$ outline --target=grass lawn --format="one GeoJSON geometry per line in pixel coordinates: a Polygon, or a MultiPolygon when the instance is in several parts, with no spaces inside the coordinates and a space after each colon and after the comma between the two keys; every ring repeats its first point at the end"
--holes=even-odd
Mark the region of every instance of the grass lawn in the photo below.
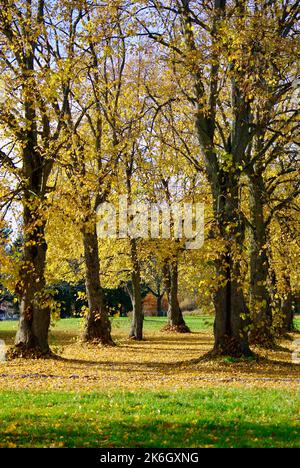
{"type": "MultiPolygon", "coordinates": [[[[59,359],[0,362],[0,447],[157,447],[300,447],[300,366],[292,363],[291,355],[293,348],[292,339],[299,339],[298,333],[290,340],[284,340],[276,350],[255,350],[259,355],[259,359],[234,362],[224,358],[214,361],[200,359],[212,346],[212,318],[188,316],[186,321],[194,333],[181,335],[161,333],[161,328],[165,322],[165,318],[147,318],[145,322],[145,341],[138,343],[127,339],[129,320],[125,318],[114,319],[112,323],[113,336],[117,344],[113,349],[82,344],[78,339],[82,325],[80,319],[68,319],[57,322],[51,332],[51,347],[60,355],[59,359]]],[[[0,337],[8,344],[12,344],[17,322],[0,322],[0,337]]]]}
{"type": "Polygon", "coordinates": [[[1,393],[1,439],[0,446],[37,447],[53,446],[80,447],[204,447],[208,446],[217,447],[300,447],[299,402],[293,393],[273,390],[244,390],[216,388],[211,389],[185,390],[181,392],[125,392],[117,391],[101,393],[91,393],[25,392],[21,393],[5,392],[1,393]]]}
{"type": "MultiPolygon", "coordinates": [[[[84,321],[80,318],[69,318],[60,320],[52,324],[51,329],[54,339],[58,332],[72,333],[75,334],[79,333],[83,326],[84,321]]],[[[186,316],[185,319],[188,325],[194,333],[205,330],[211,330],[213,325],[213,316],[186,316]]],[[[167,323],[166,317],[145,317],[144,328],[145,333],[160,332],[161,328],[167,323]]],[[[111,320],[113,333],[127,333],[130,327],[130,318],[125,317],[111,318],[111,320]]],[[[4,321],[0,323],[0,338],[5,339],[5,334],[13,337],[18,325],[18,321],[4,321]]],[[[299,329],[300,327],[300,318],[299,320],[299,329]]]]}

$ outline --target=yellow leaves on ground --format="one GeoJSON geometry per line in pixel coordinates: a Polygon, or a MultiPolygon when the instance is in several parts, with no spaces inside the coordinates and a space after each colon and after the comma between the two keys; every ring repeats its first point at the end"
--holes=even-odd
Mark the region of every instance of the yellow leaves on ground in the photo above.
{"type": "Polygon", "coordinates": [[[0,389],[21,390],[58,390],[87,391],[117,389],[129,390],[134,389],[169,389],[192,388],[212,386],[288,388],[297,390],[300,383],[300,366],[291,362],[292,342],[287,340],[276,350],[259,351],[259,360],[231,362],[222,358],[215,360],[199,359],[213,347],[213,334],[206,332],[180,335],[157,333],[148,334],[143,342],[129,341],[124,333],[120,332],[115,338],[119,346],[111,348],[83,344],[78,341],[72,341],[71,337],[63,337],[65,345],[62,349],[59,359],[35,360],[18,360],[0,363],[0,389]]]}

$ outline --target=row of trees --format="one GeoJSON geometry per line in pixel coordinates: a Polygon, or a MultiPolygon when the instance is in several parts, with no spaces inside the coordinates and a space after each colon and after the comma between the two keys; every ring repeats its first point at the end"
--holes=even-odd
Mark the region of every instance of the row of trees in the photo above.
{"type": "Polygon", "coordinates": [[[3,217],[21,202],[23,237],[22,256],[14,261],[15,270],[11,271],[5,247],[1,252],[4,275],[19,298],[21,319],[16,339],[17,349],[49,353],[48,334],[52,304],[46,284],[51,276],[84,275],[88,302],[84,340],[114,345],[102,286],[127,284],[133,307],[132,337],[142,339],[143,318],[141,285],[144,280],[162,278],[156,293],[159,299],[166,290],[169,303],[169,325],[175,331],[188,332],[178,302],[178,286],[189,288],[199,294],[212,297],[215,314],[214,354],[251,355],[249,343],[272,345],[276,334],[291,329],[291,297],[297,286],[297,267],[299,240],[299,144],[298,67],[295,58],[299,56],[298,22],[300,10],[298,1],[232,0],[197,1],[181,0],[127,2],[115,0],[108,3],[95,1],[8,0],[0,2],[1,80],[0,122],[2,146],[0,153],[1,171],[1,202],[3,217]],[[186,251],[180,239],[141,240],[136,238],[99,240],[97,236],[97,207],[105,201],[117,202],[119,194],[127,194],[128,204],[143,200],[162,203],[203,201],[206,210],[205,245],[201,251],[186,251]]]}

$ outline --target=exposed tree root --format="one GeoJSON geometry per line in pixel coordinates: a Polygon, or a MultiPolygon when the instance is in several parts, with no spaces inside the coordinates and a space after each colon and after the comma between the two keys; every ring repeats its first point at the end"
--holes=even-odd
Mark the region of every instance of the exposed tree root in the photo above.
{"type": "Polygon", "coordinates": [[[240,358],[244,357],[246,358],[253,357],[254,353],[248,347],[247,343],[239,340],[235,337],[231,337],[225,336],[221,343],[215,344],[214,348],[207,354],[211,359],[215,357],[221,357],[221,356],[225,357],[240,358]]]}
{"type": "Polygon", "coordinates": [[[234,363],[235,360],[240,361],[250,361],[248,360],[254,361],[252,360],[258,361],[259,357],[258,355],[253,352],[250,353],[252,354],[242,354],[241,352],[231,353],[224,351],[220,351],[222,350],[217,351],[214,349],[206,353],[198,359],[198,362],[209,361],[213,361],[224,360],[224,358],[232,359],[234,363]]]}
{"type": "Polygon", "coordinates": [[[167,324],[167,325],[162,328],[161,331],[171,333],[191,333],[191,331],[187,325],[186,324],[174,325],[167,324]]]}
{"type": "Polygon", "coordinates": [[[38,348],[34,347],[29,348],[27,347],[23,344],[19,344],[9,348],[6,354],[6,359],[9,360],[20,359],[18,358],[27,359],[46,359],[53,358],[56,356],[55,355],[50,349],[46,352],[42,351],[38,348]]]}
{"type": "Polygon", "coordinates": [[[91,338],[83,337],[82,342],[89,345],[101,346],[108,347],[112,347],[116,346],[116,343],[111,339],[105,339],[105,340],[102,338],[91,338]]]}
{"type": "Polygon", "coordinates": [[[128,339],[135,341],[145,341],[144,338],[139,338],[134,335],[130,335],[129,334],[128,339]]]}

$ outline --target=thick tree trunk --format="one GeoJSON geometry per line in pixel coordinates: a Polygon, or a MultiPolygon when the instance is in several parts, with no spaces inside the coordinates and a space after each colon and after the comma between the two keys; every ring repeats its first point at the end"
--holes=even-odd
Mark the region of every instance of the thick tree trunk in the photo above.
{"type": "Polygon", "coordinates": [[[251,174],[249,177],[250,195],[249,193],[250,209],[250,220],[251,224],[250,233],[250,279],[249,300],[251,319],[252,322],[250,336],[250,343],[268,346],[272,346],[274,341],[272,330],[272,308],[271,304],[272,300],[269,289],[270,285],[269,276],[269,261],[267,251],[267,237],[266,226],[264,218],[263,208],[264,186],[261,174],[251,174]]]}
{"type": "Polygon", "coordinates": [[[97,342],[106,345],[114,345],[111,335],[111,326],[104,298],[103,290],[102,290],[100,282],[100,265],[98,243],[96,229],[95,225],[92,230],[84,229],[83,232],[84,254],[85,262],[86,288],[88,303],[88,313],[86,317],[83,340],[87,342],[97,342]]]}
{"type": "Polygon", "coordinates": [[[180,333],[189,333],[190,331],[189,327],[185,323],[182,312],[179,305],[178,296],[178,266],[177,259],[172,259],[174,260],[164,266],[164,275],[165,287],[168,299],[168,310],[167,312],[168,322],[164,330],[168,331],[172,331],[180,333]]]}
{"type": "MultiPolygon", "coordinates": [[[[47,247],[45,236],[46,217],[44,211],[47,206],[45,202],[45,195],[47,188],[47,183],[53,164],[54,152],[49,158],[51,144],[56,140],[51,138],[51,127],[43,97],[35,88],[35,72],[37,44],[37,37],[33,37],[29,32],[21,28],[22,32],[19,40],[23,50],[15,54],[16,74],[23,79],[19,90],[22,95],[16,116],[17,121],[13,124],[16,139],[22,149],[22,169],[19,173],[22,179],[21,186],[23,190],[23,229],[24,235],[23,260],[16,289],[20,305],[20,320],[15,342],[16,346],[11,351],[11,355],[29,357],[34,354],[38,357],[49,353],[48,332],[50,321],[50,315],[49,298],[45,289],[45,267],[47,247]],[[36,112],[38,107],[41,112],[36,112]]],[[[24,18],[32,18],[32,2],[27,2],[25,7],[26,13],[24,18]]],[[[41,8],[38,20],[41,26],[43,19],[43,8],[41,8]]],[[[14,53],[14,40],[8,41],[9,45],[14,53]]],[[[8,25],[9,35],[14,36],[8,25]]],[[[57,139],[59,133],[55,133],[57,139]]]]}
{"type": "Polygon", "coordinates": [[[25,357],[34,355],[38,357],[51,353],[48,342],[48,332],[50,324],[50,315],[49,298],[45,289],[45,271],[47,247],[45,236],[46,219],[45,212],[47,208],[44,198],[47,182],[52,165],[45,161],[37,148],[37,134],[34,105],[30,101],[25,104],[25,113],[29,127],[27,133],[23,150],[24,193],[23,198],[23,231],[24,239],[22,264],[19,274],[19,280],[16,286],[16,293],[19,298],[20,308],[20,320],[15,342],[16,347],[12,351],[12,355],[25,357]]]}
{"type": "Polygon", "coordinates": [[[48,335],[48,331],[50,323],[50,310],[45,291],[45,267],[47,247],[45,236],[45,223],[39,215],[37,209],[30,208],[37,200],[27,199],[24,206],[24,243],[23,260],[20,274],[20,278],[16,288],[16,292],[20,298],[20,320],[15,342],[17,348],[11,352],[24,356],[32,354],[41,355],[49,353],[48,335]]]}
{"type": "Polygon", "coordinates": [[[215,340],[213,351],[214,355],[249,356],[252,354],[249,348],[248,339],[249,312],[245,302],[242,286],[240,263],[241,247],[243,240],[243,229],[239,215],[238,183],[233,175],[226,172],[221,180],[222,183],[213,185],[215,217],[216,218],[219,236],[224,244],[224,249],[220,254],[215,263],[216,271],[216,288],[213,298],[215,310],[214,334],[215,340]],[[221,193],[214,189],[222,189],[221,193]]]}
{"type": "Polygon", "coordinates": [[[217,277],[219,284],[213,296],[215,311],[214,334],[215,340],[213,354],[236,356],[248,356],[252,354],[249,348],[247,334],[247,317],[248,313],[243,294],[238,278],[239,272],[239,267],[232,258],[232,253],[229,245],[226,255],[225,253],[216,263],[217,277]]]}
{"type": "MultiPolygon", "coordinates": [[[[194,84],[196,112],[195,117],[196,130],[199,143],[204,159],[205,167],[213,198],[213,206],[215,225],[218,239],[223,242],[224,251],[219,256],[215,263],[217,279],[217,283],[214,296],[215,316],[215,324],[214,328],[215,340],[213,354],[219,354],[235,356],[251,355],[248,342],[247,324],[248,312],[243,294],[240,267],[241,247],[244,232],[240,218],[239,195],[239,186],[240,170],[250,139],[249,125],[251,110],[240,89],[236,80],[232,76],[231,83],[231,107],[233,114],[233,118],[229,137],[225,143],[224,148],[230,164],[227,168],[219,154],[219,148],[215,143],[216,111],[218,80],[218,64],[213,64],[211,71],[210,94],[210,110],[208,114],[202,102],[208,102],[204,85],[202,71],[192,62],[190,70],[194,84]]],[[[182,3],[182,18],[187,48],[193,54],[197,53],[198,47],[193,31],[188,1],[182,3]]],[[[225,11],[226,2],[215,1],[215,16],[213,28],[213,40],[221,18],[225,11]]]]}
{"type": "MultiPolygon", "coordinates": [[[[245,167],[245,161],[249,160],[248,156],[251,152],[251,145],[253,141],[252,115],[253,111],[247,93],[242,85],[243,79],[242,72],[233,58],[228,62],[231,78],[231,98],[230,109],[232,114],[228,122],[228,136],[222,133],[221,137],[225,159],[220,151],[216,136],[219,78],[219,62],[216,53],[212,51],[212,57],[217,60],[211,65],[209,94],[203,80],[203,70],[196,64],[194,60],[186,61],[189,67],[194,86],[196,111],[195,115],[197,135],[204,159],[206,172],[212,190],[215,225],[217,229],[217,236],[223,245],[223,250],[216,261],[217,284],[214,299],[216,316],[215,321],[215,340],[214,353],[235,355],[251,355],[248,340],[249,315],[243,294],[240,263],[242,256],[241,245],[244,239],[244,231],[241,221],[239,186],[241,172],[245,167]],[[205,108],[208,103],[210,108],[205,108]]],[[[189,52],[194,56],[198,53],[199,44],[194,34],[189,1],[181,1],[181,16],[184,32],[184,39],[189,52]]],[[[215,0],[213,11],[213,20],[211,32],[212,43],[217,45],[221,36],[222,19],[226,13],[226,1],[215,0]]],[[[246,13],[244,2],[238,2],[237,11],[243,18],[246,13]]]]}
{"type": "Polygon", "coordinates": [[[141,281],[140,268],[137,252],[136,239],[132,238],[134,239],[130,239],[130,246],[132,266],[131,281],[132,279],[132,292],[131,297],[133,309],[133,312],[131,328],[129,336],[131,338],[139,341],[143,339],[143,325],[144,317],[142,305],[141,281]]]}

